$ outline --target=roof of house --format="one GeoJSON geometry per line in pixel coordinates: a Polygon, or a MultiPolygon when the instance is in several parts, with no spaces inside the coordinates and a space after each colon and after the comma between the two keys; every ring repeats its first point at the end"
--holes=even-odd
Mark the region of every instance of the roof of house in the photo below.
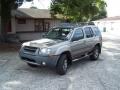
{"type": "Polygon", "coordinates": [[[108,17],[103,19],[97,20],[95,21],[111,21],[120,20],[120,16],[116,16],[112,17],[108,17]]]}
{"type": "Polygon", "coordinates": [[[36,9],[32,8],[30,9],[24,8],[21,8],[17,9],[15,12],[14,10],[14,14],[16,17],[25,18],[52,18],[50,12],[50,10],[46,9],[36,9]]]}

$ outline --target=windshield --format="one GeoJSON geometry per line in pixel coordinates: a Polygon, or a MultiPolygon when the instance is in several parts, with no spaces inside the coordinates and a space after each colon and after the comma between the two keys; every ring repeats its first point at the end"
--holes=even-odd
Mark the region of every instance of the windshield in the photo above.
{"type": "Polygon", "coordinates": [[[53,28],[53,29],[49,31],[47,35],[45,37],[50,39],[54,39],[67,40],[70,38],[71,34],[69,33],[73,30],[70,28],[53,28]]]}

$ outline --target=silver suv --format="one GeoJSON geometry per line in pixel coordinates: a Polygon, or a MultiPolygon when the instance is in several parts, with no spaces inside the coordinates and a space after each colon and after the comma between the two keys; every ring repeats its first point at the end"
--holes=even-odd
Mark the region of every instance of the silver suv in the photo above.
{"type": "Polygon", "coordinates": [[[44,37],[43,39],[36,40],[23,43],[21,48],[19,54],[22,60],[26,62],[29,66],[34,67],[39,65],[46,66],[55,67],[58,74],[63,75],[67,72],[68,66],[72,64],[73,61],[79,60],[84,57],[89,56],[91,60],[96,60],[99,58],[99,54],[101,53],[102,42],[102,38],[101,33],[98,28],[94,25],[76,25],[66,24],[64,25],[60,25],[51,29],[44,37]]]}

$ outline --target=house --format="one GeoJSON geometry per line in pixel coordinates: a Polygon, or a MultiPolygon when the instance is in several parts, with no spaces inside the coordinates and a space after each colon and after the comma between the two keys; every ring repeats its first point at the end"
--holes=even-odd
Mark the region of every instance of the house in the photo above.
{"type": "Polygon", "coordinates": [[[50,28],[61,23],[61,20],[60,19],[56,19],[52,18],[52,17],[49,10],[43,9],[33,9],[35,8],[28,9],[23,8],[19,9],[15,10],[17,11],[12,11],[12,16],[10,25],[12,25],[9,28],[9,30],[7,30],[9,35],[17,35],[17,36],[21,41],[28,40],[32,40],[41,38],[43,33],[46,32],[48,32],[50,28]]]}
{"type": "Polygon", "coordinates": [[[110,17],[102,19],[95,21],[94,22],[100,29],[102,31],[110,32],[111,31],[115,31],[119,33],[120,27],[120,16],[113,16],[115,17],[110,17]]]}

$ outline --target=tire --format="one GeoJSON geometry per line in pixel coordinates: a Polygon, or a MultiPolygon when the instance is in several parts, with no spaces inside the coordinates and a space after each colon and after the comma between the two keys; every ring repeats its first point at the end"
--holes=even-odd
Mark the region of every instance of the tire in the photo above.
{"type": "Polygon", "coordinates": [[[64,55],[61,55],[57,64],[56,70],[59,75],[65,75],[67,71],[68,67],[68,60],[66,54],[62,54],[64,55]]]}
{"type": "Polygon", "coordinates": [[[98,60],[100,52],[100,50],[98,46],[95,46],[95,47],[91,55],[90,54],[90,59],[94,61],[97,60],[98,60]]]}
{"type": "Polygon", "coordinates": [[[29,63],[28,64],[27,62],[28,66],[33,67],[39,67],[37,65],[29,63]]]}

